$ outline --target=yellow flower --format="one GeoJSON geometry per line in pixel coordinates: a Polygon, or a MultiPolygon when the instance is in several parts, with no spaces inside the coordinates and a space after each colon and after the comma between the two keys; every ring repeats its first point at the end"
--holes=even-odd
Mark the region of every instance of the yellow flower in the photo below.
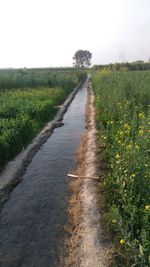
{"type": "Polygon", "coordinates": [[[144,131],[143,130],[139,130],[139,135],[143,135],[144,131]]]}
{"type": "Polygon", "coordinates": [[[139,117],[140,119],[144,119],[145,118],[144,113],[139,113],[139,117]]]}
{"type": "Polygon", "coordinates": [[[128,150],[132,149],[132,145],[130,143],[128,146],[127,144],[127,149],[130,149],[128,150]]]}
{"type": "Polygon", "coordinates": [[[124,127],[128,130],[132,129],[131,128],[128,124],[125,124],[124,127]]]}
{"type": "Polygon", "coordinates": [[[119,153],[118,155],[117,153],[115,158],[118,159],[120,158],[119,153]]]}
{"type": "Polygon", "coordinates": [[[123,131],[121,131],[119,132],[120,136],[123,136],[123,131]]]}
{"type": "Polygon", "coordinates": [[[121,245],[124,245],[125,244],[125,240],[123,239],[121,239],[120,242],[121,245]]]}
{"type": "Polygon", "coordinates": [[[145,208],[145,210],[150,210],[150,205],[146,205],[145,208]]]}
{"type": "Polygon", "coordinates": [[[117,222],[114,218],[112,221],[113,225],[114,224],[117,222]]]}

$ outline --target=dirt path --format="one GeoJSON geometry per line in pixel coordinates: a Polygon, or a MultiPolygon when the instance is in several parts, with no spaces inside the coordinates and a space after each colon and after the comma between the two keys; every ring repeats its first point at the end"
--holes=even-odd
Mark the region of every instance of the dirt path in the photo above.
{"type": "MultiPolygon", "coordinates": [[[[94,180],[90,179],[75,179],[71,182],[72,194],[70,201],[70,207],[69,211],[70,217],[70,229],[73,233],[73,234],[67,244],[70,249],[70,255],[67,263],[66,264],[67,266],[94,267],[105,267],[109,266],[110,262],[111,254],[111,244],[106,242],[102,233],[100,225],[100,212],[98,200],[98,182],[94,180]]],[[[85,176],[92,177],[98,175],[96,160],[96,140],[95,117],[95,111],[93,105],[94,97],[90,82],[88,85],[88,100],[86,110],[86,116],[87,120],[86,131],[82,138],[80,146],[77,152],[77,158],[78,166],[76,174],[80,176],[85,176]]]]}

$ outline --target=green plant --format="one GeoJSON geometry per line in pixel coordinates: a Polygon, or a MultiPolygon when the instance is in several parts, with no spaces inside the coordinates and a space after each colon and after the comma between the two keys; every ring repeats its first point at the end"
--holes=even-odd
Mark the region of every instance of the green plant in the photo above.
{"type": "Polygon", "coordinates": [[[107,71],[98,71],[94,73],[92,81],[95,94],[96,121],[98,132],[98,142],[103,148],[103,155],[107,161],[107,170],[103,182],[103,186],[106,210],[108,214],[109,223],[113,228],[115,236],[116,249],[121,257],[124,266],[138,266],[145,267],[149,265],[150,261],[150,229],[149,225],[150,215],[150,165],[149,161],[150,149],[150,89],[150,77],[149,72],[118,72],[114,73],[107,71]]]}
{"type": "Polygon", "coordinates": [[[12,158],[27,145],[27,144],[37,133],[44,125],[47,121],[51,120],[58,110],[57,105],[61,104],[72,90],[85,76],[85,73],[77,70],[60,70],[56,71],[44,70],[23,70],[0,70],[0,145],[0,170],[6,162],[12,158]],[[32,85],[34,80],[34,87],[28,87],[32,85]],[[43,87],[40,87],[42,83],[43,87]]]}

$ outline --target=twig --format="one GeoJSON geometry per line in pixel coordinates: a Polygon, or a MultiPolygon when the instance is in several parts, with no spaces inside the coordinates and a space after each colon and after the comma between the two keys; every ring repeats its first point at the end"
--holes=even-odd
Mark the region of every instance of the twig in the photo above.
{"type": "Polygon", "coordinates": [[[80,176],[73,174],[68,174],[68,177],[76,178],[89,179],[99,180],[99,177],[95,177],[83,176],[80,175],[80,176]]]}

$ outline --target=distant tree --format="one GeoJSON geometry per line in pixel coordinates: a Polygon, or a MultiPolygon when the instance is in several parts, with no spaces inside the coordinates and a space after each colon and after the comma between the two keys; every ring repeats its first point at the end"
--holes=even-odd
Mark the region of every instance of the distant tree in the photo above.
{"type": "Polygon", "coordinates": [[[75,53],[73,58],[75,67],[89,67],[91,64],[92,53],[87,50],[77,50],[79,51],[75,51],[77,52],[75,53]]]}

